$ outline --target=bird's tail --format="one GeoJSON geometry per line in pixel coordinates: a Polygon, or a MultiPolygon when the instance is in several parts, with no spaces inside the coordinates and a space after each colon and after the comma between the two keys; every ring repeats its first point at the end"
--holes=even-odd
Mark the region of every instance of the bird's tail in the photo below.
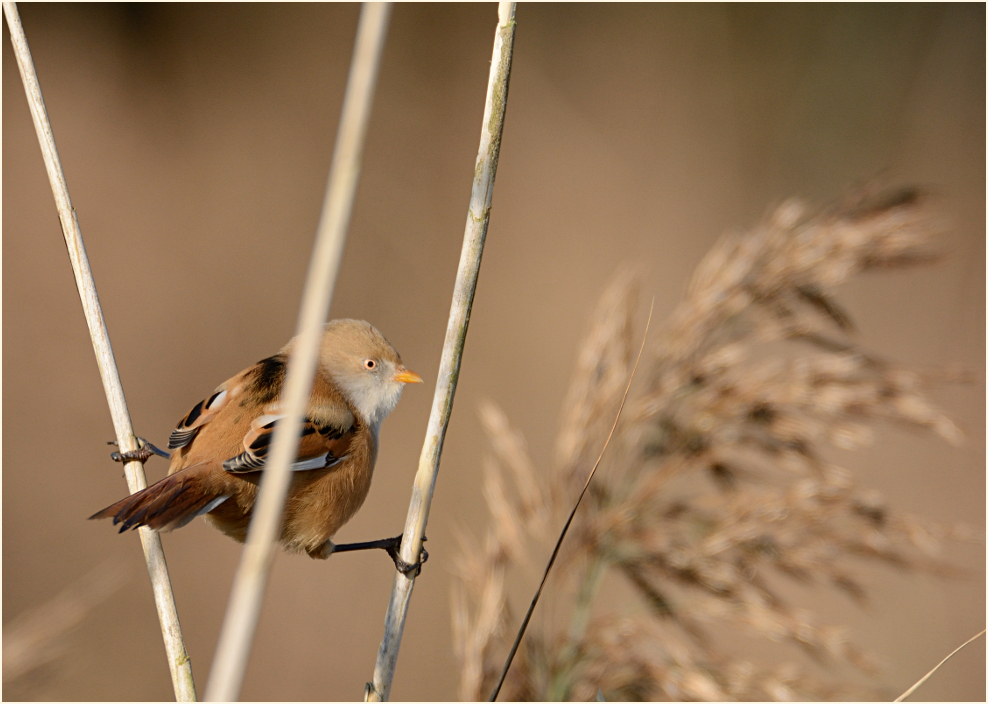
{"type": "Polygon", "coordinates": [[[189,467],[168,476],[152,485],[125,498],[91,516],[90,520],[95,519],[112,518],[114,525],[121,524],[120,533],[146,525],[154,530],[169,531],[184,526],[197,516],[207,513],[227,499],[229,495],[219,495],[206,487],[199,473],[189,472],[195,467],[189,467]]]}

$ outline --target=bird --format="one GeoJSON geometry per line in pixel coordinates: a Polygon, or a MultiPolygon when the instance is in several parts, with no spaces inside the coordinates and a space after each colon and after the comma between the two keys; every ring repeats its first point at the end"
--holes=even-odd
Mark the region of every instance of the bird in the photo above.
{"type": "MultiPolygon", "coordinates": [[[[377,455],[381,422],[395,407],[406,384],[423,382],[421,377],[405,368],[397,351],[374,326],[362,320],[338,319],[324,325],[319,357],[284,510],[280,542],[286,551],[324,560],[336,552],[382,548],[391,556],[398,571],[417,574],[428,553],[424,552],[418,564],[410,565],[399,558],[401,537],[336,546],[330,539],[359,510],[369,491],[377,455]]],[[[297,341],[295,337],[275,355],[263,359],[224,382],[186,414],[171,433],[168,443],[170,454],[139,438],[139,450],[111,455],[115,461],[147,460],[154,453],[171,459],[167,477],[97,512],[90,519],[112,518],[114,525],[121,524],[120,532],[145,526],[158,531],[175,530],[203,514],[207,523],[239,542],[244,543],[275,428],[283,416],[280,404],[289,355],[297,341]]]]}

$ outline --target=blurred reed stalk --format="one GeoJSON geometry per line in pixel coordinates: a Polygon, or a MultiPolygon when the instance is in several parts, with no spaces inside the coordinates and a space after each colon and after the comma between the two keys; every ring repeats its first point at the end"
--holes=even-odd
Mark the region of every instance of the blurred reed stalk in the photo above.
{"type": "MultiPolygon", "coordinates": [[[[415,479],[401,547],[401,558],[410,564],[418,562],[439,466],[442,447],[451,412],[488,225],[507,100],[513,48],[516,3],[500,2],[498,9],[498,18],[475,173],[460,259],[429,422],[415,479]]],[[[385,631],[379,651],[372,680],[365,689],[365,701],[386,701],[389,696],[414,579],[401,573],[396,573],[385,622],[385,631]]]]}
{"type": "MultiPolygon", "coordinates": [[[[13,47],[56,204],[58,214],[95,353],[119,448],[124,453],[138,448],[107,330],[76,214],[71,202],[33,61],[15,2],[3,2],[3,11],[8,23],[13,47]]],[[[196,696],[190,661],[185,648],[160,537],[148,528],[142,527],[139,532],[151,581],[174,690],[177,701],[196,701],[196,696]]],[[[124,469],[129,491],[134,493],[148,486],[141,461],[126,462],[124,469]]]]}
{"type": "Polygon", "coordinates": [[[206,693],[206,699],[212,701],[234,701],[239,695],[272,562],[291,475],[289,466],[297,451],[303,415],[309,397],[318,359],[318,347],[329,310],[333,291],[342,256],[362,160],[362,153],[390,11],[390,3],[363,3],[324,204],[308,273],[296,332],[298,339],[288,362],[284,393],[281,402],[286,414],[275,430],[270,463],[264,473],[241,561],[236,574],[206,693]]]}
{"type": "Polygon", "coordinates": [[[71,584],[51,600],[17,616],[3,628],[2,661],[2,678],[4,685],[10,684],[37,668],[65,655],[63,641],[70,631],[85,619],[94,608],[105,601],[124,585],[128,577],[123,565],[111,561],[100,565],[82,578],[71,584]]]}
{"type": "MultiPolygon", "coordinates": [[[[892,510],[877,492],[858,488],[851,473],[833,463],[834,450],[853,450],[869,444],[878,422],[930,431],[957,444],[962,433],[923,393],[930,384],[960,379],[957,373],[915,370],[880,358],[856,341],[850,318],[833,299],[836,287],[858,272],[928,263],[938,257],[932,241],[942,229],[924,193],[863,188],[824,208],[812,209],[795,199],[780,206],[751,231],[725,235],[700,263],[662,341],[644,357],[638,384],[550,578],[540,617],[533,622],[503,687],[505,700],[593,700],[599,691],[606,700],[773,700],[876,696],[874,687],[853,684],[853,676],[874,674],[875,662],[853,644],[845,627],[823,623],[811,609],[789,603],[779,589],[784,579],[839,591],[855,602],[865,602],[868,592],[849,564],[856,561],[945,576],[950,573],[938,555],[944,540],[972,538],[964,527],[940,525],[892,510]],[[720,645],[729,632],[748,642],[774,641],[830,670],[821,678],[796,661],[761,665],[720,645]],[[619,603],[604,603],[603,595],[623,594],[619,603]]],[[[464,535],[452,597],[454,644],[461,666],[460,696],[466,701],[485,698],[498,675],[515,629],[507,587],[509,569],[535,579],[614,417],[634,358],[638,273],[623,270],[599,302],[565,402],[554,467],[537,469],[520,434],[492,402],[480,407],[481,420],[492,447],[485,461],[484,494],[493,519],[483,543],[464,535]]]]}

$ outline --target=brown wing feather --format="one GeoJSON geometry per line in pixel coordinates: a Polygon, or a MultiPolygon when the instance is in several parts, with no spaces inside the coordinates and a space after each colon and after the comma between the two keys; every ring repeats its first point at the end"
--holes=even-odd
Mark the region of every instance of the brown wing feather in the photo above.
{"type": "Polygon", "coordinates": [[[168,449],[176,449],[187,446],[195,437],[202,426],[214,418],[228,403],[230,396],[224,385],[220,387],[208,398],[201,401],[193,407],[187,415],[180,420],[170,436],[168,444],[168,449]]]}
{"type": "MultiPolygon", "coordinates": [[[[306,417],[303,423],[298,451],[292,469],[298,471],[323,468],[335,465],[346,453],[359,426],[353,413],[337,389],[322,375],[316,375],[306,417]]],[[[230,473],[256,472],[264,469],[277,422],[283,417],[275,394],[264,406],[261,414],[253,418],[242,440],[242,451],[223,462],[223,468],[230,473]]],[[[283,381],[283,364],[274,357],[257,364],[251,383],[254,397],[266,390],[275,393],[283,381]],[[269,387],[260,388],[264,379],[270,379],[269,387]]]]}
{"type": "Polygon", "coordinates": [[[210,487],[195,466],[170,475],[141,491],[135,493],[93,515],[90,519],[113,518],[113,525],[121,524],[120,532],[144,526],[157,530],[170,530],[181,527],[197,516],[214,508],[227,497],[210,487]]]}
{"type": "MultiPolygon", "coordinates": [[[[345,455],[358,428],[358,423],[354,419],[348,428],[343,428],[327,423],[318,423],[308,418],[303,423],[299,447],[293,467],[295,471],[333,466],[345,455]]],[[[281,416],[263,415],[253,421],[243,441],[244,451],[238,455],[225,461],[222,466],[229,472],[236,473],[259,471],[265,468],[276,425],[281,416]]]]}
{"type": "MultiPolygon", "coordinates": [[[[282,353],[262,360],[219,385],[211,396],[195,405],[186,416],[181,419],[171,434],[168,444],[168,449],[178,449],[188,446],[196,437],[204,425],[215,419],[221,412],[231,407],[231,401],[247,389],[246,397],[250,399],[252,404],[261,407],[277,398],[284,380],[286,358],[282,353]]],[[[245,401],[241,397],[239,406],[244,406],[245,401]]]]}

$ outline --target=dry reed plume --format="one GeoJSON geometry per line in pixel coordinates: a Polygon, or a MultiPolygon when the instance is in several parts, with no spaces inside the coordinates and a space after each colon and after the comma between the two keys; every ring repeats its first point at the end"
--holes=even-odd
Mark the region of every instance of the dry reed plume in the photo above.
{"type": "MultiPolygon", "coordinates": [[[[845,663],[858,672],[874,673],[875,663],[852,643],[845,627],[824,623],[811,610],[792,605],[776,592],[779,576],[830,585],[861,601],[867,595],[852,566],[855,560],[915,569],[941,568],[937,555],[942,540],[969,537],[961,528],[940,526],[890,509],[876,492],[858,488],[851,473],[832,463],[830,448],[853,449],[869,444],[877,421],[930,430],[952,443],[960,442],[961,432],[922,392],[930,384],[958,376],[910,369],[867,352],[855,341],[850,321],[833,299],[834,288],[861,271],[931,262],[939,226],[922,193],[902,190],[858,193],[816,213],[797,201],[786,202],[751,232],[725,235],[700,263],[662,341],[645,354],[626,412],[571,532],[501,694],[504,700],[593,700],[600,690],[605,699],[774,700],[859,696],[876,692],[822,681],[794,660],[767,669],[726,652],[717,638],[728,629],[752,641],[765,638],[799,648],[821,663],[845,663]],[[606,575],[618,575],[614,588],[634,595],[617,604],[594,604],[606,575]]],[[[554,467],[548,472],[534,467],[522,436],[493,403],[480,410],[492,451],[486,460],[484,491],[493,523],[482,543],[464,537],[453,595],[453,641],[462,666],[460,696],[466,700],[487,699],[517,626],[507,595],[507,572],[511,567],[540,571],[558,530],[599,451],[624,391],[637,342],[632,318],[637,306],[637,275],[631,270],[621,273],[599,302],[565,405],[554,467]]]]}

